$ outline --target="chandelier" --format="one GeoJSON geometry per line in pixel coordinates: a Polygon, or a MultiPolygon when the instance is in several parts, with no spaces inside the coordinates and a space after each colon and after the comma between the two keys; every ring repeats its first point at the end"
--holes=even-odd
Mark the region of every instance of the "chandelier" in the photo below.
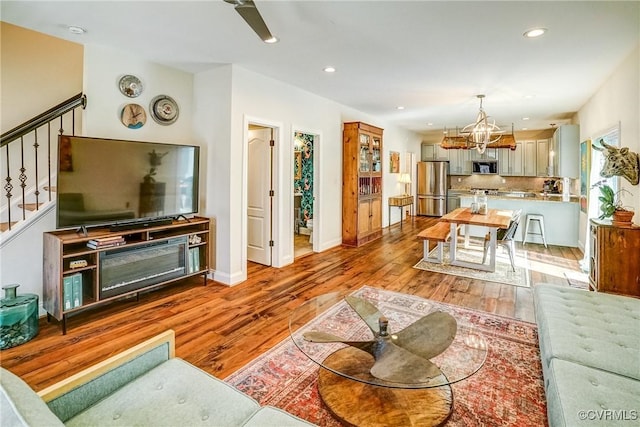
{"type": "Polygon", "coordinates": [[[496,142],[501,138],[500,132],[501,132],[500,128],[496,125],[494,121],[490,123],[487,115],[482,106],[482,101],[485,95],[476,95],[480,100],[480,108],[475,122],[468,125],[463,128],[460,133],[462,135],[466,138],[468,148],[475,148],[480,154],[484,153],[488,144],[496,142]]]}

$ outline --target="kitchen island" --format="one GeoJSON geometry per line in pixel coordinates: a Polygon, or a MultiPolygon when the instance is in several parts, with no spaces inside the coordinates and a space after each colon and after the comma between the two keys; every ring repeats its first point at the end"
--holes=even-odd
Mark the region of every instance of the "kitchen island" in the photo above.
{"type": "MultiPolygon", "coordinates": [[[[548,244],[552,245],[572,247],[578,247],[579,227],[579,205],[578,198],[574,196],[570,197],[568,202],[563,200],[561,195],[546,195],[535,193],[527,193],[532,195],[522,198],[514,195],[503,195],[487,196],[487,204],[489,209],[502,209],[513,210],[522,209],[522,219],[515,236],[516,241],[522,242],[524,235],[527,214],[542,214],[545,219],[545,236],[548,244]]],[[[460,207],[469,207],[473,201],[473,194],[460,194],[460,207]]],[[[469,226],[470,236],[483,237],[486,233],[486,229],[481,227],[469,226]]],[[[526,243],[537,243],[542,244],[542,239],[538,236],[530,234],[526,243]]]]}

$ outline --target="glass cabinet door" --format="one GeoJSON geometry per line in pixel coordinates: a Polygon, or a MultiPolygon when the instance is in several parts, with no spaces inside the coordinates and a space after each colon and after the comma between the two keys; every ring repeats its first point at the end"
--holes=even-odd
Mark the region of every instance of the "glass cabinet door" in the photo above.
{"type": "Polygon", "coordinates": [[[371,170],[370,161],[370,139],[368,135],[364,134],[359,134],[359,172],[368,172],[371,170]]]}
{"type": "Polygon", "coordinates": [[[376,137],[373,137],[371,146],[372,160],[372,170],[375,172],[381,172],[381,142],[380,138],[376,137]]]}

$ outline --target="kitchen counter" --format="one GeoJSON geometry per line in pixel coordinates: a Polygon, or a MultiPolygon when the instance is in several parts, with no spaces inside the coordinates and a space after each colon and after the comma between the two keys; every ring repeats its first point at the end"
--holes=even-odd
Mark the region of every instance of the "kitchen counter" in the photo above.
{"type": "MultiPolygon", "coordinates": [[[[506,190],[504,191],[498,191],[498,195],[488,195],[486,196],[488,200],[513,200],[542,201],[572,203],[579,203],[579,196],[570,194],[569,201],[563,200],[562,194],[557,194],[537,192],[530,190],[518,190],[510,191],[506,190]]],[[[473,198],[473,193],[469,190],[448,189],[448,195],[451,196],[468,197],[473,198]]]]}
{"type": "MultiPolygon", "coordinates": [[[[549,195],[545,197],[539,193],[532,193],[536,196],[524,197],[510,197],[502,195],[492,196],[487,196],[487,204],[489,209],[504,209],[513,210],[522,209],[522,219],[514,237],[516,241],[522,242],[526,221],[526,214],[542,214],[545,219],[545,236],[548,244],[561,246],[578,247],[579,226],[579,205],[577,196],[572,196],[568,202],[562,200],[562,195],[549,195]]],[[[460,207],[469,207],[473,201],[473,193],[460,193],[460,207]]],[[[486,235],[486,230],[479,227],[472,227],[469,235],[480,237],[486,235]]],[[[527,242],[543,244],[540,236],[529,235],[527,242]]]]}

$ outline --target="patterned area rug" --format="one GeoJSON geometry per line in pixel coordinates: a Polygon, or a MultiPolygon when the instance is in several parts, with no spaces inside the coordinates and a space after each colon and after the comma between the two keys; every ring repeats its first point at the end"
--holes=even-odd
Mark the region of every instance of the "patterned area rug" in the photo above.
{"type": "MultiPolygon", "coordinates": [[[[484,335],[489,345],[489,352],[484,366],[472,377],[452,385],[454,396],[454,410],[446,426],[542,426],[547,425],[545,400],[537,337],[537,330],[535,324],[423,299],[418,297],[365,286],[353,294],[372,300],[383,314],[388,310],[416,320],[434,310],[446,311],[455,317],[459,324],[473,327],[484,335]]],[[[317,387],[318,365],[310,361],[289,339],[285,340],[224,380],[254,398],[262,404],[276,406],[320,426],[337,427],[341,425],[327,410],[321,400],[317,387]]]]}
{"type": "MultiPolygon", "coordinates": [[[[507,250],[505,247],[498,246],[496,258],[496,267],[495,272],[490,272],[463,267],[449,265],[449,249],[448,246],[444,248],[443,264],[428,262],[421,259],[413,268],[475,279],[495,282],[524,287],[530,287],[531,283],[529,271],[529,264],[526,251],[515,250],[515,272],[512,270],[507,250]]],[[[461,242],[457,249],[458,258],[462,260],[481,263],[483,255],[483,249],[480,243],[471,240],[470,248],[464,248],[461,242]]],[[[431,251],[431,255],[435,255],[435,248],[431,251]]]]}

